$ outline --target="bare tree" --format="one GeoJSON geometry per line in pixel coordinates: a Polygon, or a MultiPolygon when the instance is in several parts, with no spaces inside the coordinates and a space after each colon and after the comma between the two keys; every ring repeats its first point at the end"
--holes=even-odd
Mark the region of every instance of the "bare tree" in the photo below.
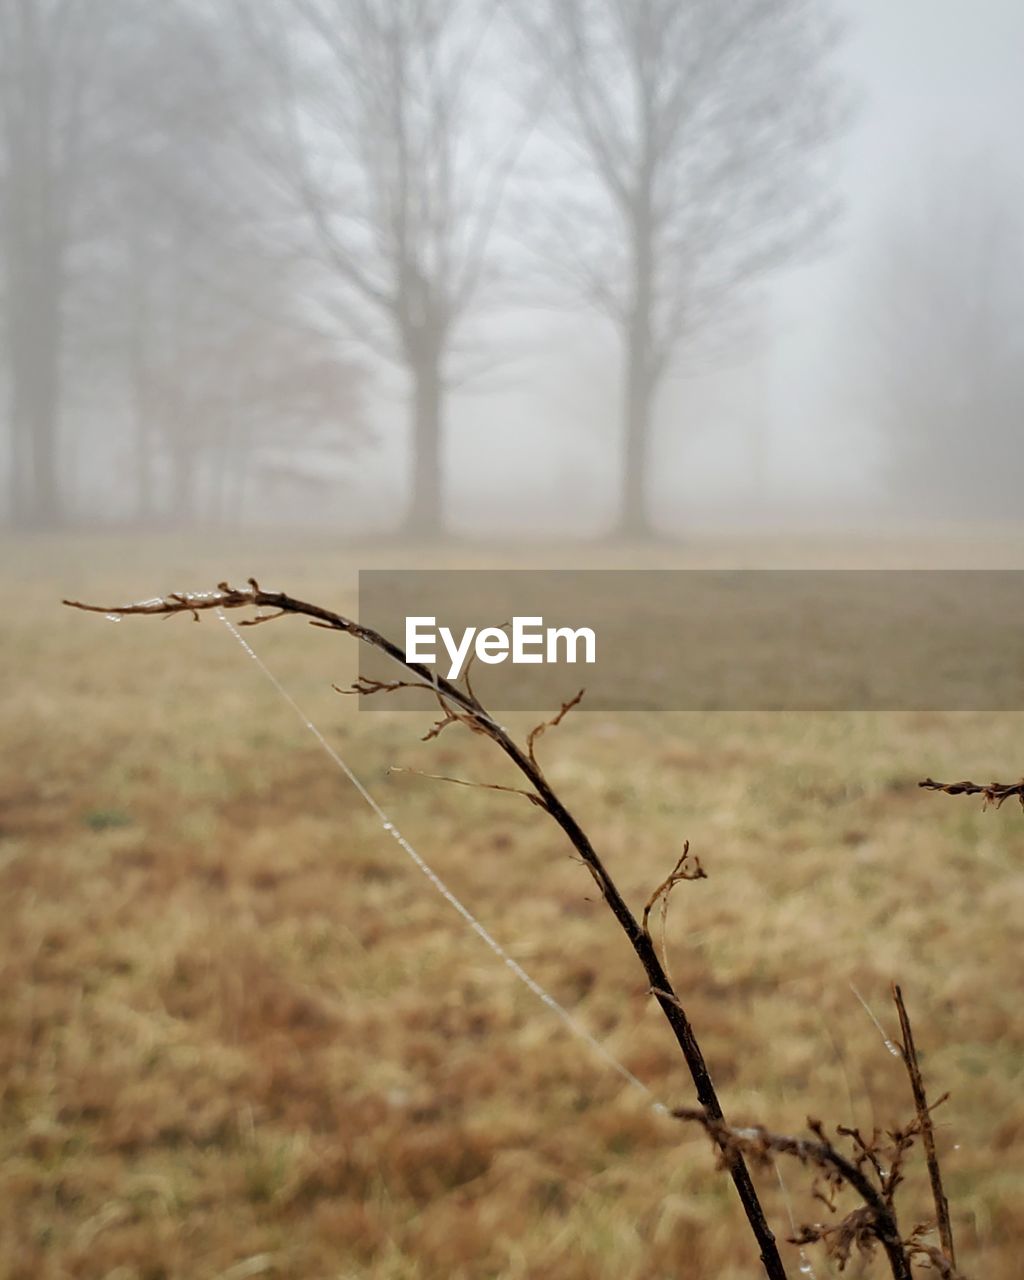
{"type": "Polygon", "coordinates": [[[652,415],[658,388],[684,342],[720,318],[749,282],[811,248],[831,213],[826,176],[826,149],[840,113],[828,62],[836,31],[819,0],[537,0],[523,9],[523,24],[534,56],[544,61],[556,85],[549,135],[576,161],[566,186],[552,185],[543,212],[551,254],[587,300],[612,321],[621,339],[624,370],[623,414],[624,456],[620,527],[625,535],[644,535],[650,528],[644,487],[650,460],[652,415]]]}
{"type": "Polygon", "coordinates": [[[114,369],[132,392],[135,437],[133,451],[139,499],[148,498],[148,506],[136,508],[140,518],[157,518],[181,525],[195,520],[223,522],[242,514],[252,481],[287,457],[297,476],[318,466],[332,474],[355,457],[360,444],[368,438],[362,412],[364,370],[340,350],[336,338],[313,323],[304,310],[300,284],[285,264],[271,262],[259,254],[211,264],[217,245],[188,246],[173,236],[149,243],[144,263],[131,252],[125,266],[127,303],[117,320],[116,353],[123,365],[114,369]]]}
{"type": "Polygon", "coordinates": [[[246,301],[241,290],[226,298],[201,288],[184,311],[175,307],[170,317],[180,325],[175,339],[155,355],[146,371],[148,395],[159,442],[172,467],[170,515],[177,522],[198,515],[209,521],[223,522],[242,513],[251,482],[288,467],[296,480],[306,474],[311,480],[318,464],[351,461],[366,433],[362,416],[363,373],[359,366],[339,353],[335,339],[312,325],[297,311],[288,276],[276,282],[257,275],[258,291],[246,301]]]}
{"type": "Polygon", "coordinates": [[[57,523],[61,513],[58,460],[58,427],[65,302],[69,278],[69,257],[83,183],[87,176],[92,124],[91,99],[116,18],[116,0],[0,0],[0,273],[5,314],[4,356],[10,397],[10,508],[14,523],[45,526],[57,523]]]}
{"type": "Polygon", "coordinates": [[[232,117],[244,111],[250,139],[264,138],[267,118],[243,52],[234,47],[224,7],[205,7],[188,0],[171,0],[122,29],[115,58],[105,69],[97,134],[104,143],[92,160],[103,180],[91,183],[79,222],[78,281],[68,312],[69,380],[80,399],[103,407],[108,436],[111,422],[129,424],[113,482],[127,494],[121,463],[127,459],[134,482],[134,515],[140,520],[223,520],[240,511],[248,481],[283,453],[314,449],[332,468],[362,433],[358,410],[363,371],[344,353],[334,331],[317,324],[309,306],[307,273],[281,243],[274,224],[288,206],[268,188],[265,176],[238,147],[232,117]]]}
{"type": "MultiPolygon", "coordinates": [[[[242,68],[232,56],[222,13],[200,9],[192,0],[169,0],[132,27],[109,83],[115,137],[93,219],[105,229],[85,304],[109,319],[101,339],[108,346],[116,395],[130,404],[137,517],[153,519],[158,507],[156,472],[165,461],[170,474],[168,505],[174,522],[186,522],[198,514],[197,480],[205,455],[215,448],[221,400],[210,384],[211,367],[247,323],[269,265],[257,252],[260,218],[254,206],[257,186],[243,158],[229,153],[227,115],[245,100],[253,123],[261,119],[242,68]]],[[[236,370],[222,362],[219,378],[228,383],[236,370]]]]}
{"type": "Polygon", "coordinates": [[[295,455],[297,472],[316,466],[337,477],[367,436],[362,410],[365,370],[341,347],[334,331],[319,324],[309,307],[306,282],[296,263],[269,255],[250,226],[202,218],[209,210],[188,200],[187,190],[172,182],[160,199],[148,200],[126,182],[118,188],[119,206],[112,216],[113,241],[81,290],[76,309],[92,308],[95,318],[89,333],[76,333],[70,362],[80,384],[89,378],[91,401],[104,407],[108,434],[112,423],[122,423],[114,483],[123,496],[117,505],[141,522],[188,524],[195,520],[222,522],[242,513],[251,481],[286,455],[295,455]]]}
{"type": "Polygon", "coordinates": [[[454,335],[492,274],[491,253],[502,194],[536,108],[487,111],[497,90],[489,55],[497,5],[494,0],[282,0],[276,10],[239,7],[248,32],[262,50],[282,109],[282,138],[274,163],[298,198],[335,285],[330,303],[353,335],[400,364],[409,379],[413,454],[412,498],[406,525],[417,533],[435,534],[443,528],[443,424],[445,395],[454,335]]]}
{"type": "Polygon", "coordinates": [[[1024,267],[1024,203],[982,163],[961,162],[938,167],[915,183],[919,200],[904,200],[876,243],[860,298],[866,355],[855,397],[881,432],[888,450],[888,480],[902,507],[936,515],[1015,517],[1019,512],[1024,469],[1020,461],[1021,417],[1024,400],[1024,300],[1019,289],[1024,267]]]}

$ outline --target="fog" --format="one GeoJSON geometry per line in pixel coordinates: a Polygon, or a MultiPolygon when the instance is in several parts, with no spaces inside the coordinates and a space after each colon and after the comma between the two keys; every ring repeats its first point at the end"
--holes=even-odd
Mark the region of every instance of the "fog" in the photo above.
{"type": "Polygon", "coordinates": [[[1024,469],[1024,186],[1017,135],[1024,108],[1024,10],[1012,0],[865,0],[845,8],[817,0],[516,0],[164,0],[0,0],[0,395],[3,447],[2,520],[15,528],[322,526],[339,534],[681,536],[700,526],[873,528],[897,520],[1015,521],[1024,469]]]}

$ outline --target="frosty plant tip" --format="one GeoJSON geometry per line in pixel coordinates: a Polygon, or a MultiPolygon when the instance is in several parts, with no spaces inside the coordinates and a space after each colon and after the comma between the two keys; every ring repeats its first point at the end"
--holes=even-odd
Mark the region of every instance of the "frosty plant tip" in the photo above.
{"type": "Polygon", "coordinates": [[[438,625],[434,616],[408,616],[405,620],[405,652],[410,661],[432,664],[438,662],[438,640],[443,645],[450,661],[447,679],[456,681],[464,670],[471,651],[478,661],[493,665],[510,661],[514,664],[576,664],[579,660],[591,665],[596,662],[596,634],[592,628],[545,627],[540,616],[515,616],[506,627],[488,626],[480,628],[466,627],[458,639],[450,628],[438,625]]]}

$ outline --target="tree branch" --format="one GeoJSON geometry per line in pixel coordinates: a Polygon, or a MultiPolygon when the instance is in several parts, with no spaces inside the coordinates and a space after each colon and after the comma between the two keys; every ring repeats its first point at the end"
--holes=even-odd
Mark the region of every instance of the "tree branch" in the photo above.
{"type": "Polygon", "coordinates": [[[1007,799],[1016,796],[1024,809],[1024,780],[1015,784],[1004,784],[995,782],[985,785],[978,784],[968,781],[953,783],[942,783],[929,778],[918,783],[918,787],[951,795],[983,795],[985,808],[991,805],[998,809],[1007,799]]]}
{"type": "Polygon", "coordinates": [[[67,600],[63,602],[70,607],[114,616],[191,614],[197,620],[201,612],[214,609],[264,608],[307,617],[316,624],[348,635],[382,652],[414,675],[470,728],[491,738],[531,785],[533,802],[543,808],[558,824],[594,878],[608,906],[643,967],[651,989],[679,1044],[708,1124],[719,1126],[722,1137],[718,1144],[761,1254],[762,1265],[769,1280],[786,1280],[786,1271],[741,1150],[729,1139],[721,1104],[692,1024],[659,959],[653,941],[628,906],[586,833],[553,789],[538,763],[491,717],[476,697],[417,662],[410,661],[401,648],[378,632],[331,610],[276,592],[263,591],[254,578],[241,590],[222,582],[214,592],[180,593],[119,606],[100,606],[67,600]]]}

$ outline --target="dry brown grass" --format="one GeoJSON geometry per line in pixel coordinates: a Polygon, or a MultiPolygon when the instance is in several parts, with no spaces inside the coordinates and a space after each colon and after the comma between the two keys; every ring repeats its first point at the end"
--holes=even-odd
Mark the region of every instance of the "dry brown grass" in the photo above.
{"type": "MultiPolygon", "coordinates": [[[[132,597],[254,573],[301,595],[350,606],[355,560],[320,546],[221,548],[92,540],[21,544],[7,557],[2,586],[20,601],[2,623],[5,751],[0,779],[2,1173],[0,1177],[0,1278],[439,1277],[749,1277],[757,1273],[738,1207],[703,1135],[657,1116],[563,1031],[436,898],[221,629],[182,620],[113,625],[59,610],[61,595],[132,597]]],[[[1024,724],[1021,715],[578,715],[542,744],[549,776],[586,820],[628,899],[639,909],[689,838],[711,879],[676,889],[669,925],[670,958],[731,1118],[798,1132],[808,1112],[866,1128],[907,1116],[906,1078],[849,992],[851,980],[886,1019],[889,979],[904,984],[930,1088],[954,1095],[938,1115],[938,1138],[963,1268],[988,1280],[1017,1278],[1024,1219],[1024,1031],[1018,991],[1024,912],[1021,816],[918,791],[919,777],[1018,776],[1024,724]]],[[[671,1104],[691,1102],[679,1055],[591,881],[540,814],[512,799],[384,775],[392,762],[506,781],[500,763],[460,729],[429,745],[416,740],[431,718],[366,712],[328,689],[355,676],[353,645],[286,620],[254,636],[273,667],[494,934],[671,1104]]],[[[763,1192],[781,1232],[786,1218],[770,1179],[763,1192]]],[[[924,1171],[905,1196],[928,1214],[924,1171]]],[[[798,1215],[817,1217],[789,1169],[798,1215]]]]}

